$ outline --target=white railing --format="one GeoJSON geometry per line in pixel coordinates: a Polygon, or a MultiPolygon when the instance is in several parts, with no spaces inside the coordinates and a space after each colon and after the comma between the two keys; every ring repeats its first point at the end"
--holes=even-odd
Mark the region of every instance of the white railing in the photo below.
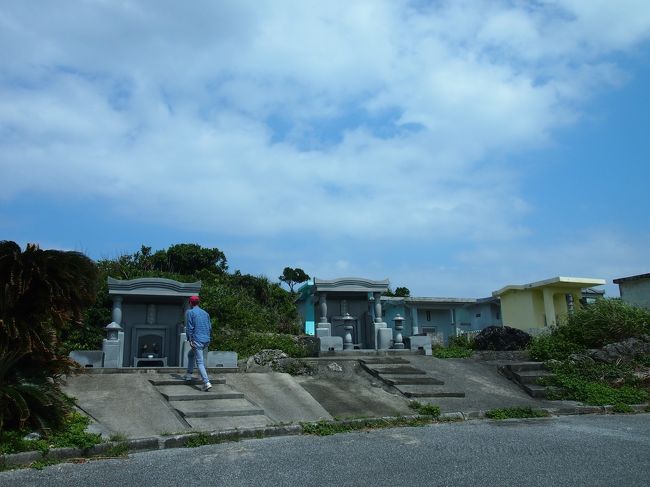
{"type": "Polygon", "coordinates": [[[464,330],[456,328],[456,336],[466,335],[469,339],[473,339],[476,336],[482,331],[480,330],[464,330]]]}

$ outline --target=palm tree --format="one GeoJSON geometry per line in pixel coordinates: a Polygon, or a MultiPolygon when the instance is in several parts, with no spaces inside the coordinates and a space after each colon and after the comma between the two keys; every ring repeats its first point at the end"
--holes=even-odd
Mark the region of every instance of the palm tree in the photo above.
{"type": "Polygon", "coordinates": [[[65,357],[59,356],[57,343],[60,331],[80,324],[83,310],[95,300],[97,285],[97,269],[93,261],[79,252],[40,249],[37,245],[28,244],[24,252],[14,241],[0,241],[0,402],[0,432],[5,425],[19,428],[28,425],[42,429],[60,422],[66,404],[55,380],[59,376],[70,371],[74,364],[65,357]]]}

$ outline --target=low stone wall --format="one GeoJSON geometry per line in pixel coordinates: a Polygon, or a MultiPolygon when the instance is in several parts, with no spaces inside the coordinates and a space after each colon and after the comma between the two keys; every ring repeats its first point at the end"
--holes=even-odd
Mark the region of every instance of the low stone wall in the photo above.
{"type": "Polygon", "coordinates": [[[502,360],[525,361],[530,360],[530,353],[526,350],[522,350],[518,351],[473,351],[471,358],[475,360],[487,361],[502,360]]]}

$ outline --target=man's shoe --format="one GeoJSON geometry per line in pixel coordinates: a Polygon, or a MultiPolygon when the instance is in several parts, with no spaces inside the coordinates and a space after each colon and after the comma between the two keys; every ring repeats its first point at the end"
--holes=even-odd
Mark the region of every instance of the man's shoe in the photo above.
{"type": "Polygon", "coordinates": [[[209,382],[205,384],[204,384],[202,389],[203,391],[207,392],[212,388],[212,384],[209,382]]]}
{"type": "Polygon", "coordinates": [[[183,380],[187,381],[191,381],[193,380],[193,376],[191,374],[187,374],[183,376],[183,380]]]}

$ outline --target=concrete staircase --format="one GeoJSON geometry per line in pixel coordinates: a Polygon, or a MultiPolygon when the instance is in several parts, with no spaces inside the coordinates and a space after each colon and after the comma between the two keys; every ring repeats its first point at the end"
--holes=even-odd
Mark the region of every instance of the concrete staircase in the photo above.
{"type": "Polygon", "coordinates": [[[551,377],[555,375],[546,369],[544,363],[540,362],[521,362],[510,364],[502,365],[498,367],[499,372],[506,377],[519,385],[531,396],[535,398],[546,399],[549,391],[558,391],[559,387],[539,385],[539,379],[551,377]]]}
{"type": "Polygon", "coordinates": [[[208,393],[201,390],[202,384],[200,380],[184,381],[181,376],[171,375],[158,379],[154,379],[150,381],[178,415],[191,429],[202,430],[211,430],[232,428],[265,426],[271,422],[262,409],[243,394],[227,384],[225,378],[211,379],[212,387],[208,393]]]}
{"type": "Polygon", "coordinates": [[[460,391],[453,391],[443,388],[445,382],[430,375],[426,372],[411,365],[409,361],[400,357],[380,357],[376,358],[360,359],[359,361],[362,368],[388,385],[393,387],[406,397],[413,398],[458,397],[465,397],[465,393],[460,391]]]}

